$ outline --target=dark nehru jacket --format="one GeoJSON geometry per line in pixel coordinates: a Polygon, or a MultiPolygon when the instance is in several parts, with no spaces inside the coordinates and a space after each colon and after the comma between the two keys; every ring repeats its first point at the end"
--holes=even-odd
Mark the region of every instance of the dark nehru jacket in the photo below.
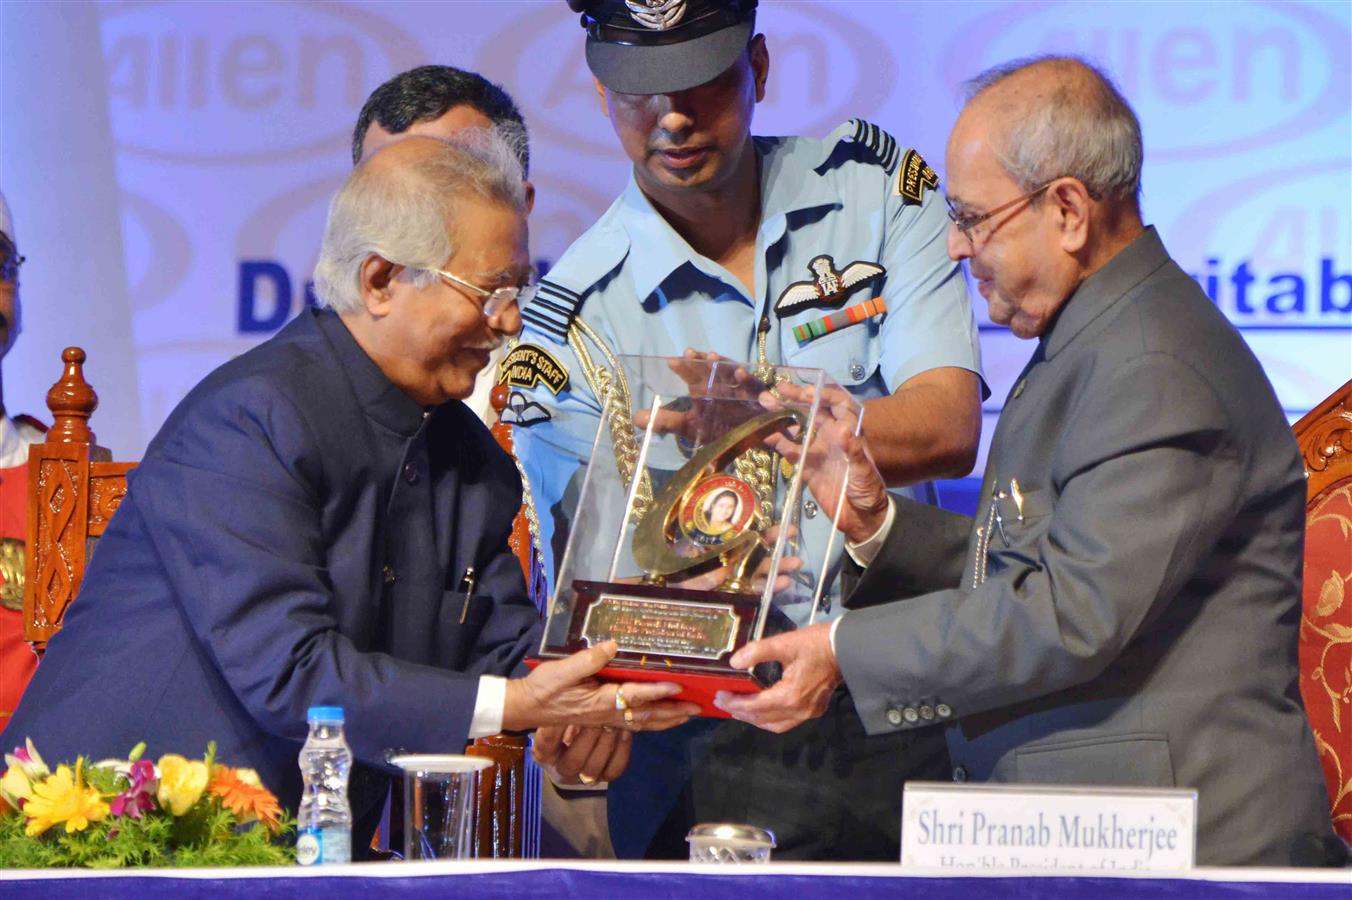
{"type": "MultiPolygon", "coordinates": [[[[538,641],[538,615],[526,595],[521,569],[506,540],[521,492],[514,466],[479,420],[458,400],[425,411],[385,377],[333,312],[306,310],[275,337],[210,374],[174,411],[129,479],[129,492],[94,554],[83,585],[3,739],[5,747],[31,736],[48,761],[123,756],[142,739],[152,753],[201,754],[214,739],[222,762],[254,768],[293,810],[301,792],[296,755],[307,733],[306,708],[320,703],[345,707],[347,736],[358,762],[351,789],[355,820],[383,797],[384,776],[378,773],[386,748],[456,753],[464,748],[481,673],[508,674],[538,641]],[[478,574],[469,599],[459,589],[468,567],[478,574]]],[[[370,840],[354,831],[354,848],[370,840]]]]}

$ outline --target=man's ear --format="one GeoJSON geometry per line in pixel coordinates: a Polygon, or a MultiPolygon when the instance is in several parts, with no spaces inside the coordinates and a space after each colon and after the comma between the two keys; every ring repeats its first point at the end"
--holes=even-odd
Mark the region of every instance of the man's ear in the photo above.
{"type": "Polygon", "coordinates": [[[764,98],[770,63],[770,59],[766,39],[763,34],[756,34],[748,46],[748,51],[755,81],[755,98],[757,103],[762,102],[764,98]]]}
{"type": "Polygon", "coordinates": [[[606,88],[597,78],[593,77],[594,86],[603,116],[610,117],[606,88]]]}
{"type": "Polygon", "coordinates": [[[1072,254],[1080,252],[1087,244],[1091,213],[1092,201],[1087,189],[1078,179],[1068,177],[1058,180],[1049,190],[1049,203],[1053,204],[1057,226],[1060,232],[1060,242],[1062,250],[1072,254]]]}
{"type": "Polygon", "coordinates": [[[535,188],[532,182],[528,180],[524,182],[525,196],[525,210],[528,216],[532,212],[535,200],[535,188]]]}
{"type": "Polygon", "coordinates": [[[400,267],[376,254],[371,254],[362,263],[359,274],[359,286],[363,304],[370,315],[379,318],[388,314],[392,299],[392,283],[400,267]]]}

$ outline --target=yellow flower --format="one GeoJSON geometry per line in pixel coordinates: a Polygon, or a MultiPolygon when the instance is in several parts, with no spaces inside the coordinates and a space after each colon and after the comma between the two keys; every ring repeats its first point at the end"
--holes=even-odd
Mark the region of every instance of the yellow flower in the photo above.
{"type": "Polygon", "coordinates": [[[157,798],[162,808],[169,810],[175,816],[182,816],[198,801],[207,785],[209,773],[204,762],[199,760],[190,761],[179,755],[169,754],[161,757],[158,763],[160,781],[157,798]]]}
{"type": "Polygon", "coordinates": [[[19,765],[10,765],[0,780],[0,798],[10,806],[16,809],[20,807],[19,800],[28,800],[32,795],[30,779],[19,765]]]}
{"type": "Polygon", "coordinates": [[[30,818],[24,830],[30,838],[40,835],[56,824],[64,822],[67,833],[85,830],[91,822],[100,821],[108,815],[109,808],[97,790],[83,783],[81,764],[77,761],[74,776],[67,765],[60,765],[56,772],[43,781],[32,784],[32,795],[24,805],[23,813],[30,818]]]}

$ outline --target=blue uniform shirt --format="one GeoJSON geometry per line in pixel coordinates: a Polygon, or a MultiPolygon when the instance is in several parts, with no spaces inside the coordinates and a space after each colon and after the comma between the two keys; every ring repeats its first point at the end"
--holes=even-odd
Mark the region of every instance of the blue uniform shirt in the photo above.
{"type": "Polygon", "coordinates": [[[538,517],[545,567],[552,581],[600,421],[601,407],[584,378],[565,336],[573,316],[586,321],[615,354],[678,356],[688,347],[748,362],[758,361],[757,324],[768,317],[767,359],[772,364],[820,368],[861,400],[888,395],[912,377],[936,367],[960,367],[980,373],[979,347],[968,294],[958,265],[946,257],[946,218],[934,174],[912,150],[902,154],[892,136],[867,123],[852,119],[823,140],[795,137],[753,139],[760,159],[762,215],[757,235],[754,294],[721,265],[695,252],[652,206],[633,179],[607,212],[564,253],[525,312],[521,343],[541,347],[563,371],[529,385],[516,382],[504,418],[515,425],[515,451],[525,473],[538,517]],[[798,303],[783,318],[777,312],[819,282],[823,256],[829,257],[831,274],[848,278],[853,262],[872,263],[886,270],[822,304],[798,303]],[[878,296],[884,297],[887,312],[800,344],[793,329],[878,296]]]}

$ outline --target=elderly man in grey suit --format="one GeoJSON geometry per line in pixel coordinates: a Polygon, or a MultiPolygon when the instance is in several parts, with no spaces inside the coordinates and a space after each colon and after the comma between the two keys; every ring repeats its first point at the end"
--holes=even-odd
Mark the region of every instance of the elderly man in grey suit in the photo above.
{"type": "Polygon", "coordinates": [[[1102,74],[1077,59],[1045,58],[998,68],[979,77],[947,145],[951,257],[967,260],[994,321],[1039,344],[1008,398],[994,435],[976,520],[888,497],[862,444],[843,429],[824,428],[819,439],[848,447],[853,461],[840,523],[855,561],[867,566],[842,619],[750,644],[732,662],[745,667],[771,658],[785,664],[782,682],[757,696],[723,696],[719,705],[743,720],[780,732],[820,713],[842,678],[870,734],[946,724],[955,780],[1193,787],[1199,794],[1198,862],[1212,865],[1317,863],[1337,859],[1318,762],[1297,688],[1297,642],[1305,487],[1297,448],[1272,389],[1242,338],[1168,255],[1154,229],[1143,225],[1138,205],[1142,147],[1135,113],[1102,74]]]}

